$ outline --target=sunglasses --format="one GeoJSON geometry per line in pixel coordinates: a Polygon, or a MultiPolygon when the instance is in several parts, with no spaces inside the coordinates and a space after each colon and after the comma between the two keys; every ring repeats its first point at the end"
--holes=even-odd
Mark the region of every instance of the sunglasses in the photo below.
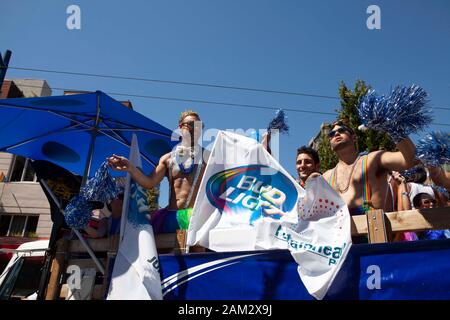
{"type": "Polygon", "coordinates": [[[328,138],[331,139],[335,136],[336,132],[340,134],[344,133],[345,132],[350,132],[348,128],[344,127],[340,127],[334,130],[331,130],[328,134],[328,138]]]}
{"type": "Polygon", "coordinates": [[[431,200],[425,199],[427,200],[423,200],[422,203],[422,204],[427,205],[431,203],[435,205],[437,202],[436,200],[432,199],[431,200]]]}
{"type": "Polygon", "coordinates": [[[194,128],[196,123],[201,123],[201,126],[203,129],[204,125],[201,121],[188,121],[190,122],[185,122],[180,124],[179,127],[181,128],[183,127],[194,128]]]}

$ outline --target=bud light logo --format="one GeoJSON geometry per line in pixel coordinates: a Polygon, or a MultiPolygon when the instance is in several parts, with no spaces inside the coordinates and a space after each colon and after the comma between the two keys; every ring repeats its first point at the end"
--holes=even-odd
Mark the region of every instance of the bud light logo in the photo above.
{"type": "Polygon", "coordinates": [[[229,169],[217,173],[209,178],[206,187],[206,192],[208,199],[213,206],[229,214],[233,214],[245,216],[249,216],[250,224],[262,217],[268,217],[279,220],[286,212],[292,211],[296,203],[298,195],[297,191],[291,180],[282,173],[274,169],[264,165],[248,165],[229,169]],[[261,168],[266,170],[270,170],[275,173],[268,175],[261,175],[261,168]]]}

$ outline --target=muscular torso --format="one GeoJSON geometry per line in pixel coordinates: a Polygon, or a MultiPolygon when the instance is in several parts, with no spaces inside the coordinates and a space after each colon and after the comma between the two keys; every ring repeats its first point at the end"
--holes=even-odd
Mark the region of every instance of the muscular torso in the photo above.
{"type": "Polygon", "coordinates": [[[166,173],[169,183],[169,187],[170,191],[168,209],[173,210],[183,209],[190,205],[187,203],[192,188],[196,187],[191,197],[190,203],[192,204],[195,199],[198,189],[204,170],[206,166],[206,162],[204,161],[200,168],[198,168],[199,164],[196,164],[191,172],[187,174],[180,171],[177,165],[170,165],[170,158],[169,156],[165,163],[167,169],[166,173]],[[200,170],[197,181],[195,186],[193,185],[195,177],[197,170],[200,170]],[[169,170],[171,170],[170,175],[169,170]]]}
{"type": "MultiPolygon", "coordinates": [[[[365,183],[362,176],[362,156],[357,161],[354,168],[353,174],[351,176],[351,169],[352,165],[338,164],[336,172],[335,182],[333,187],[344,200],[347,204],[349,208],[355,208],[363,205],[363,188],[365,183]],[[346,191],[344,190],[347,186],[350,178],[349,188],[346,191]],[[342,192],[338,190],[340,188],[342,192]]],[[[373,152],[368,155],[368,168],[367,172],[369,180],[371,206],[376,209],[382,209],[385,211],[392,211],[392,202],[387,181],[387,171],[379,167],[378,164],[379,152],[373,152]]],[[[329,182],[331,177],[334,173],[334,168],[324,173],[324,178],[329,182]]]]}

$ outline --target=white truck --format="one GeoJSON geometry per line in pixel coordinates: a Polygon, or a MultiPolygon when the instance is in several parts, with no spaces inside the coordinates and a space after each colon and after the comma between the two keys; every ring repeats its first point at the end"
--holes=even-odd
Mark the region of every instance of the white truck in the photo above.
{"type": "Polygon", "coordinates": [[[12,300],[35,299],[41,277],[41,269],[43,265],[45,253],[48,247],[49,241],[47,240],[39,240],[35,241],[24,243],[15,249],[0,249],[3,252],[9,252],[13,253],[12,257],[0,276],[0,300],[12,300]]]}

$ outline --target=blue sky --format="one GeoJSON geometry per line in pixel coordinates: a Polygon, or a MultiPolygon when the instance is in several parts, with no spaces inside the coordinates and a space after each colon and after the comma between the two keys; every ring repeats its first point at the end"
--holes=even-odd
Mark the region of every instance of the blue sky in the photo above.
{"type": "MultiPolygon", "coordinates": [[[[0,51],[13,50],[10,66],[117,75],[146,78],[227,85],[335,96],[341,79],[352,87],[356,79],[363,79],[380,93],[385,93],[395,85],[419,84],[429,93],[432,106],[445,107],[449,110],[434,109],[435,122],[450,124],[450,1],[444,0],[353,1],[349,0],[332,1],[206,0],[177,1],[2,1],[0,13],[0,51]],[[66,9],[71,3],[81,7],[81,30],[68,30],[66,26],[66,9]],[[369,30],[366,26],[367,6],[377,4],[381,10],[381,30],[369,30]]],[[[6,78],[45,78],[51,87],[68,88],[237,103],[329,112],[333,112],[338,107],[339,100],[142,82],[61,75],[9,69],[6,78]]],[[[156,100],[130,97],[135,110],[174,130],[180,112],[187,108],[196,109],[201,115],[207,128],[265,128],[275,112],[270,110],[229,107],[218,105],[156,100]]],[[[292,112],[287,112],[290,134],[281,137],[280,162],[290,173],[295,174],[294,158],[297,147],[307,143],[319,130],[321,123],[333,120],[334,116],[292,112]]],[[[430,130],[449,130],[448,126],[431,125],[430,130]]],[[[167,192],[163,183],[161,205],[167,201],[167,192]]],[[[122,101],[129,98],[112,96],[122,101]]],[[[54,90],[52,94],[57,95],[62,91],[54,90]]]]}

